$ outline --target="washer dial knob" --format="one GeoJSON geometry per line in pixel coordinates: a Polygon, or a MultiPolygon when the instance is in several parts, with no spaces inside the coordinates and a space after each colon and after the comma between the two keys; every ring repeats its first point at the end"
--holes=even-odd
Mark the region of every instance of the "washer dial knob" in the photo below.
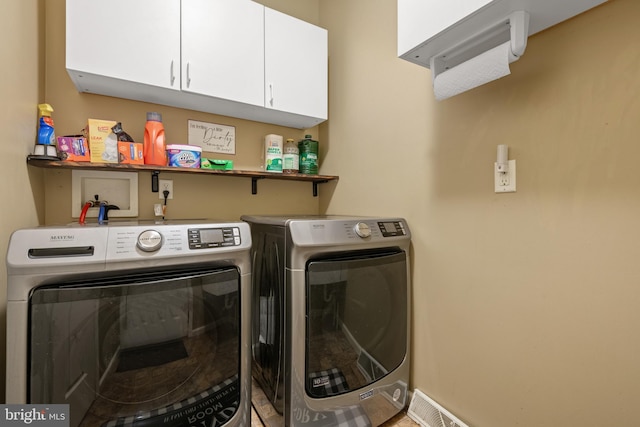
{"type": "Polygon", "coordinates": [[[362,238],[367,238],[371,236],[371,230],[367,223],[359,222],[354,226],[354,230],[357,235],[362,238]]]}
{"type": "Polygon", "coordinates": [[[155,230],[145,230],[138,236],[137,241],[137,247],[141,250],[147,252],[153,252],[158,250],[161,248],[163,241],[161,233],[155,230]]]}

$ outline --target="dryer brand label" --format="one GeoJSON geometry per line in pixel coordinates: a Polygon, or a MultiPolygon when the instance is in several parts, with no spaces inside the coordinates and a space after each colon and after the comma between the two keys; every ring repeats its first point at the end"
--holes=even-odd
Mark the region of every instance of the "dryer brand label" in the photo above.
{"type": "Polygon", "coordinates": [[[329,376],[323,376],[321,377],[313,378],[312,382],[312,386],[315,387],[323,387],[329,385],[330,385],[330,380],[329,376]]]}
{"type": "Polygon", "coordinates": [[[360,400],[364,400],[369,398],[373,396],[374,394],[374,390],[372,389],[368,391],[360,394],[360,400]]]}

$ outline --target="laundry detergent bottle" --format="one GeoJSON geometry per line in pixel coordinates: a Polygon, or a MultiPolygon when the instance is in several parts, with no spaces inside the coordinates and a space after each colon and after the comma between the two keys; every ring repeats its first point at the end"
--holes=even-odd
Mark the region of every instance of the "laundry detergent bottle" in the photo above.
{"type": "Polygon", "coordinates": [[[164,127],[162,121],[162,117],[160,113],[152,112],[147,112],[147,121],[145,126],[143,147],[144,155],[144,164],[166,166],[167,164],[167,158],[164,127]]]}

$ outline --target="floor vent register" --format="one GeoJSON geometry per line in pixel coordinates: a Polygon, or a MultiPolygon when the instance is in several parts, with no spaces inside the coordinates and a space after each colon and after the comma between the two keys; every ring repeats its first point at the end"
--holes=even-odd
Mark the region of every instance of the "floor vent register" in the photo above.
{"type": "Polygon", "coordinates": [[[464,423],[439,404],[419,390],[415,388],[407,414],[410,418],[419,424],[424,427],[470,427],[464,423]]]}

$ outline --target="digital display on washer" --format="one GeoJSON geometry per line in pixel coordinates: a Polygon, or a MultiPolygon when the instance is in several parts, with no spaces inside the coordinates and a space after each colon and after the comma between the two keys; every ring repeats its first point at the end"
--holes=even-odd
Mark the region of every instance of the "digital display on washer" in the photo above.
{"type": "Polygon", "coordinates": [[[224,235],[222,229],[204,229],[200,231],[200,239],[201,243],[205,244],[212,243],[220,243],[224,242],[224,235]]]}
{"type": "Polygon", "coordinates": [[[382,233],[383,237],[400,236],[406,234],[400,222],[378,222],[378,225],[382,233]]]}
{"type": "Polygon", "coordinates": [[[232,246],[240,245],[240,241],[239,228],[235,227],[230,227],[228,228],[204,228],[200,229],[196,228],[188,230],[189,244],[189,249],[201,249],[232,246]]]}

